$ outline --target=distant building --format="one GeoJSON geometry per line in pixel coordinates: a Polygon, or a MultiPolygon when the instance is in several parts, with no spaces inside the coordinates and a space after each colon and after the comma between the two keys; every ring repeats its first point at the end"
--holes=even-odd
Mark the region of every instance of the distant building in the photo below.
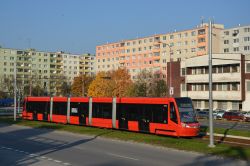
{"type": "Polygon", "coordinates": [[[225,30],[221,31],[221,51],[219,52],[224,53],[241,53],[245,55],[250,55],[250,25],[246,26],[240,26],[228,29],[223,29],[225,30]]]}
{"type": "MultiPolygon", "coordinates": [[[[189,58],[195,56],[199,56],[203,55],[208,54],[208,24],[203,24],[193,29],[174,32],[146,37],[127,40],[111,43],[96,46],[96,72],[114,70],[120,67],[122,68],[124,67],[128,70],[131,75],[132,79],[136,79],[136,75],[143,69],[149,70],[153,72],[157,71],[161,73],[161,78],[166,78],[167,68],[167,64],[170,60],[170,53],[171,55],[171,59],[175,61],[177,60],[189,58]]],[[[224,28],[224,26],[219,24],[215,24],[213,30],[214,37],[213,40],[214,45],[213,50],[214,53],[220,53],[220,36],[221,32],[224,28]]]]}
{"type": "MultiPolygon", "coordinates": [[[[219,108],[229,110],[240,110],[249,111],[250,109],[250,56],[241,54],[213,54],[213,69],[212,67],[213,75],[213,109],[219,108]]],[[[172,63],[173,78],[174,96],[189,97],[193,98],[194,108],[209,108],[209,88],[208,65],[208,55],[204,55],[202,56],[194,57],[177,62],[172,63]]]]}
{"type": "Polygon", "coordinates": [[[60,52],[47,52],[37,51],[33,49],[26,50],[12,49],[4,48],[0,48],[0,80],[1,84],[0,88],[4,91],[3,83],[6,78],[13,80],[14,72],[14,64],[16,60],[17,78],[17,84],[22,91],[25,87],[38,84],[47,91],[48,94],[52,95],[56,95],[57,89],[61,84],[63,80],[70,84],[77,75],[84,74],[88,74],[93,75],[95,72],[95,56],[89,54],[77,55],[73,55],[68,53],[60,52]]]}

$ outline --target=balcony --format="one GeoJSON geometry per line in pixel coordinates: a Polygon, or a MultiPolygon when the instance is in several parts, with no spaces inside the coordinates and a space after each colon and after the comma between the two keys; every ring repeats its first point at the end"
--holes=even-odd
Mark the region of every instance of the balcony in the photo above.
{"type": "MultiPolygon", "coordinates": [[[[242,100],[241,93],[241,91],[213,91],[213,100],[235,100],[237,101],[242,100]]],[[[181,94],[182,97],[186,96],[192,98],[192,99],[207,100],[209,99],[209,91],[185,91],[181,92],[182,96],[181,94]]]]}
{"type": "Polygon", "coordinates": [[[158,36],[154,37],[154,41],[155,43],[159,43],[160,42],[160,38],[161,37],[158,36]]]}
{"type": "MultiPolygon", "coordinates": [[[[239,73],[213,73],[212,78],[214,83],[215,82],[240,82],[241,80],[241,74],[239,73]]],[[[197,75],[187,75],[186,78],[186,83],[208,83],[209,81],[208,74],[199,74],[197,75]]]]}

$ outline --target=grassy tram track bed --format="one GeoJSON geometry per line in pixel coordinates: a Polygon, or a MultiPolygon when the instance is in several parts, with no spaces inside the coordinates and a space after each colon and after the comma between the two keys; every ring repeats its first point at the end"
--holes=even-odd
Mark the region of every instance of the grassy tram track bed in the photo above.
{"type": "MultiPolygon", "coordinates": [[[[216,148],[209,148],[208,146],[209,142],[207,140],[187,138],[176,138],[164,136],[159,136],[151,134],[138,133],[125,131],[116,130],[108,129],[104,129],[91,127],[70,125],[59,124],[47,122],[35,121],[24,120],[18,119],[15,123],[12,118],[0,118],[0,123],[4,123],[20,125],[27,126],[35,128],[50,129],[54,130],[65,131],[75,133],[90,135],[97,137],[109,138],[114,139],[148,144],[152,145],[156,145],[160,147],[164,147],[196,152],[204,153],[205,154],[216,155],[225,157],[229,157],[246,160],[250,161],[250,150],[249,146],[240,146],[224,144],[220,144],[216,143],[216,148]]],[[[216,130],[217,131],[224,133],[221,129],[216,130]]],[[[247,136],[248,134],[243,133],[244,136],[247,136]]]]}

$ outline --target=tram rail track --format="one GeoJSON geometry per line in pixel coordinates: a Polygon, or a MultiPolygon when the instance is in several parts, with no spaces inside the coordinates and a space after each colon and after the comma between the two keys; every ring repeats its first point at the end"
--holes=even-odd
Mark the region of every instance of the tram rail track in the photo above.
{"type": "MultiPolygon", "coordinates": [[[[215,144],[226,144],[238,146],[243,147],[249,147],[250,149],[250,137],[245,137],[229,135],[218,134],[214,134],[214,138],[215,144]]],[[[200,139],[206,141],[210,140],[209,139],[209,134],[202,136],[197,139],[200,139]]]]}

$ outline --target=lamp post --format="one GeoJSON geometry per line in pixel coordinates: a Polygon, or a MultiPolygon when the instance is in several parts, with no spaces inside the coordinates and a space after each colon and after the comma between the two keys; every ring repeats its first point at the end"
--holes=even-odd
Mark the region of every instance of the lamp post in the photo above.
{"type": "Polygon", "coordinates": [[[171,46],[170,45],[165,43],[167,47],[168,45],[169,49],[170,54],[169,52],[170,57],[169,68],[169,94],[171,98],[174,93],[174,88],[172,86],[172,80],[171,76],[172,78],[171,69],[171,65],[172,57],[171,59],[172,51],[171,46]]]}
{"type": "Polygon", "coordinates": [[[16,58],[17,58],[15,55],[14,64],[14,121],[16,121],[16,110],[17,104],[16,106],[17,102],[16,103],[17,100],[17,93],[16,95],[17,91],[17,82],[16,77],[17,73],[16,68],[16,58]]]}
{"type": "Polygon", "coordinates": [[[210,138],[210,142],[209,147],[213,148],[214,147],[215,147],[214,143],[213,128],[213,104],[212,87],[212,24],[210,19],[209,24],[209,54],[208,58],[209,68],[209,124],[210,138]]]}

